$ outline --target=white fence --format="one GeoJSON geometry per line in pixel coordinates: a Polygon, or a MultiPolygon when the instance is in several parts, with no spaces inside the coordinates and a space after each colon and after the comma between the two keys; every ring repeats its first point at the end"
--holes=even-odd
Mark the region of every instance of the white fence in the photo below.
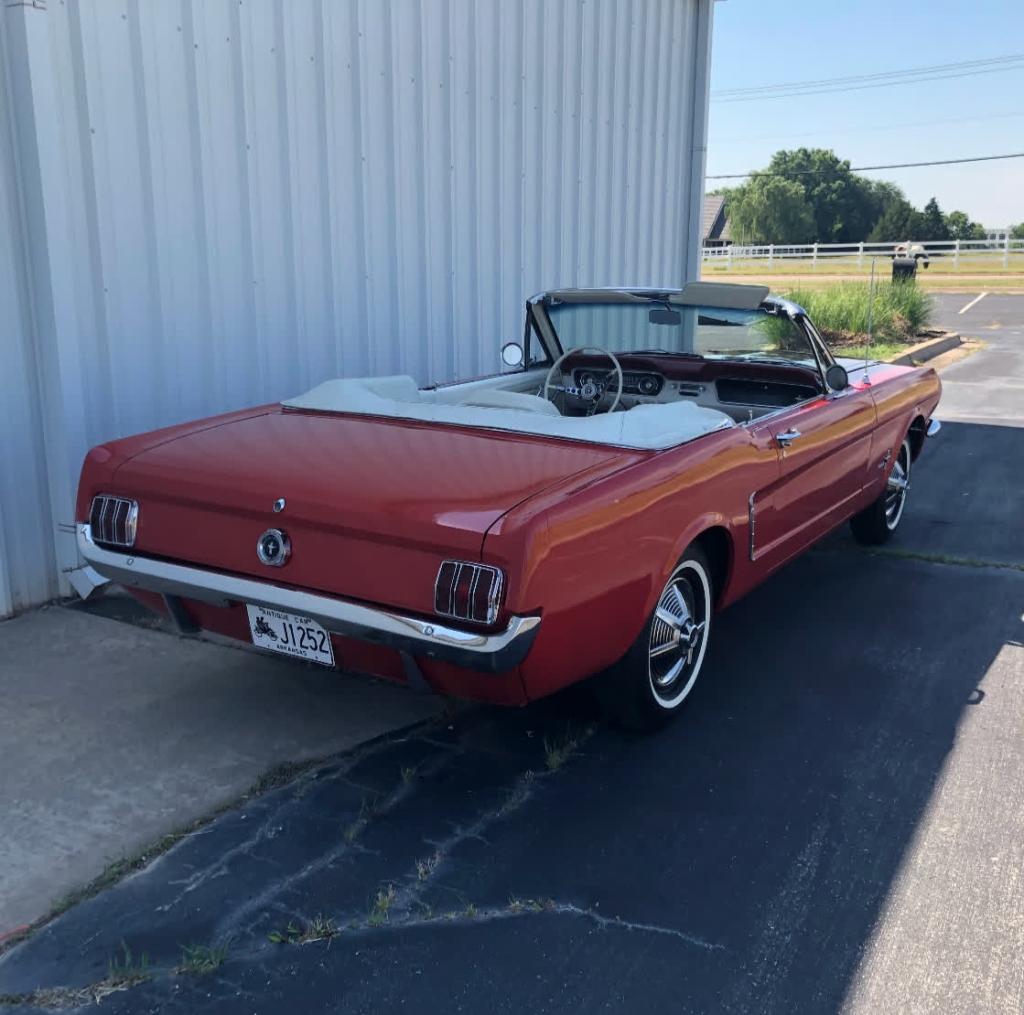
{"type": "MultiPolygon", "coordinates": [[[[729,265],[742,261],[766,261],[770,268],[775,261],[808,260],[815,266],[821,261],[840,258],[866,268],[873,257],[891,258],[900,243],[862,243],[785,245],[772,244],[756,245],[734,245],[722,247],[705,247],[702,252],[703,261],[729,265]]],[[[999,240],[910,241],[911,255],[925,253],[929,260],[938,258],[947,259],[955,271],[965,262],[978,262],[986,267],[1007,269],[1019,259],[1024,259],[1024,239],[1012,239],[1007,236],[999,240]]]]}

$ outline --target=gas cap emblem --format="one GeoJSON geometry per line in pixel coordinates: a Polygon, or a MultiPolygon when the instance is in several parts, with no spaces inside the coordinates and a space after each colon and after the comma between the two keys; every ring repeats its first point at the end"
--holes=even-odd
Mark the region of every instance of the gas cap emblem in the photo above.
{"type": "Polygon", "coordinates": [[[273,505],[273,510],[275,513],[279,513],[285,509],[286,503],[285,498],[281,497],[276,500],[273,505]]]}
{"type": "Polygon", "coordinates": [[[279,567],[285,563],[290,554],[290,542],[287,535],[282,530],[272,528],[264,532],[260,537],[257,544],[257,554],[260,561],[265,565],[279,567]]]}

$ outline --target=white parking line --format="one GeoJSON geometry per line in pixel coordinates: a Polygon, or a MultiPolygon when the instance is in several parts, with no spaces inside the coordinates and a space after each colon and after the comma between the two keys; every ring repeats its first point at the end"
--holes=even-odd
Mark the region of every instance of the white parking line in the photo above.
{"type": "Polygon", "coordinates": [[[988,294],[987,292],[982,292],[957,312],[962,314],[969,310],[988,294]]]}

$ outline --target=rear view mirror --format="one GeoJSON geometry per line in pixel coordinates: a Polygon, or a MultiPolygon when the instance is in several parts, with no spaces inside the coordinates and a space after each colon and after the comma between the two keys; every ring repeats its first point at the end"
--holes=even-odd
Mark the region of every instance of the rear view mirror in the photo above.
{"type": "Polygon", "coordinates": [[[523,364],[524,357],[523,348],[517,343],[511,342],[504,345],[501,350],[501,357],[504,364],[509,367],[517,367],[523,364]]]}
{"type": "Polygon", "coordinates": [[[837,391],[841,391],[848,387],[849,383],[848,374],[844,367],[837,363],[829,366],[825,373],[825,380],[831,390],[837,391]]]}
{"type": "Polygon", "coordinates": [[[658,325],[672,325],[677,326],[681,323],[682,317],[681,312],[668,308],[657,307],[649,310],[649,322],[658,325]]]}

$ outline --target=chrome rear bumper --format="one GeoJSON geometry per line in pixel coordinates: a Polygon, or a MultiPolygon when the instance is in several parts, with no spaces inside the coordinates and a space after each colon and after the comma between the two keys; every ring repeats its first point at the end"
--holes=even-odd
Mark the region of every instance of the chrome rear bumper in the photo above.
{"type": "Polygon", "coordinates": [[[510,670],[524,660],[539,630],[540,616],[513,616],[504,630],[491,634],[454,628],[423,619],[225,573],[108,550],[94,543],[89,524],[80,524],[76,535],[81,556],[100,574],[122,585],[147,590],[166,596],[186,598],[222,606],[237,603],[248,603],[310,617],[332,633],[385,646],[413,655],[443,661],[472,670],[495,673],[510,670]]]}

